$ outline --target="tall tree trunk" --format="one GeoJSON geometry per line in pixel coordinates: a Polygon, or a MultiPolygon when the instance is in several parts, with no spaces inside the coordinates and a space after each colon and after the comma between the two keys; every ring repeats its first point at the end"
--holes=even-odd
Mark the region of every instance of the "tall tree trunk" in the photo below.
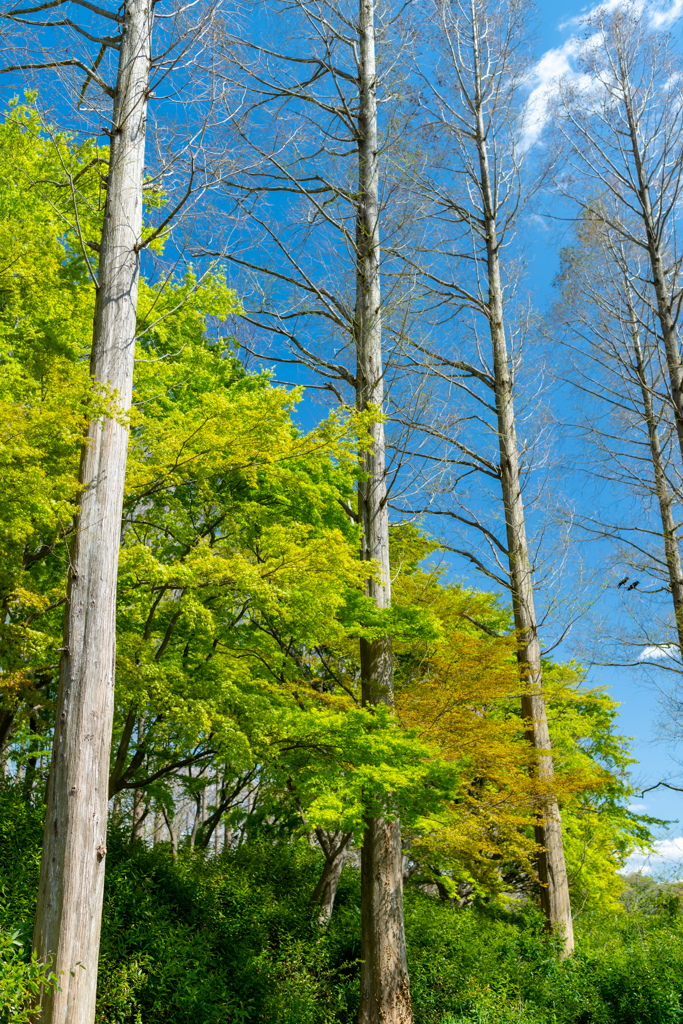
{"type": "Polygon", "coordinates": [[[665,552],[675,617],[679,649],[683,653],[683,571],[673,511],[673,501],[667,480],[662,452],[657,420],[654,413],[652,394],[647,378],[634,311],[629,300],[629,308],[636,366],[640,385],[654,475],[656,492],[660,510],[665,552]]]}
{"type": "Polygon", "coordinates": [[[476,140],[486,236],[487,266],[489,295],[487,308],[492,349],[500,459],[500,477],[505,516],[511,591],[517,642],[517,656],[523,689],[522,712],[527,725],[527,737],[537,753],[536,771],[543,790],[535,828],[536,840],[541,848],[537,864],[541,893],[541,903],[548,930],[563,935],[565,956],[574,950],[573,926],[559,808],[551,789],[554,771],[543,686],[541,659],[534,602],[532,574],[528,552],[524,507],[522,498],[513,393],[506,342],[495,199],[492,191],[481,89],[483,76],[477,18],[473,12],[473,53],[475,66],[476,140]]]}
{"type": "Polygon", "coordinates": [[[671,295],[664,267],[662,234],[655,222],[650,195],[650,189],[644,163],[629,74],[625,65],[623,52],[618,52],[618,59],[630,145],[632,150],[637,179],[637,193],[647,241],[647,245],[657,306],[657,313],[664,345],[671,386],[671,398],[680,451],[683,459],[683,370],[678,339],[672,309],[671,295]]]}
{"type": "MultiPolygon", "coordinates": [[[[398,818],[367,817],[365,823],[361,855],[361,992],[359,1024],[408,1024],[412,1019],[404,928],[401,830],[398,818]]],[[[357,366],[357,407],[362,411],[371,406],[383,412],[383,368],[381,330],[378,139],[375,46],[374,0],[360,0],[358,160],[359,179],[356,236],[357,280],[355,322],[357,366]]],[[[378,417],[370,426],[371,446],[363,455],[362,467],[365,478],[358,484],[359,516],[362,527],[362,558],[380,563],[382,580],[368,579],[367,589],[379,608],[388,608],[391,600],[384,424],[378,417]]],[[[372,642],[360,641],[362,700],[364,705],[393,704],[393,664],[391,638],[387,635],[372,642]]]]}
{"type": "Polygon", "coordinates": [[[318,921],[324,929],[329,923],[333,910],[337,889],[348,851],[348,847],[352,834],[337,832],[330,835],[321,828],[316,828],[315,833],[319,844],[325,856],[325,862],[321,876],[311,896],[311,905],[319,907],[318,921]]]}
{"type": "Polygon", "coordinates": [[[40,1024],[91,1024],[94,1020],[106,846],[108,783],[114,697],[116,584],[128,432],[120,413],[128,410],[131,402],[142,221],[144,157],[153,10],[152,0],[125,0],[117,79],[113,105],[110,158],[95,307],[91,369],[94,380],[107,385],[115,395],[117,414],[90,425],[80,464],[80,509],[71,557],[50,780],[33,945],[38,957],[60,976],[60,987],[40,994],[40,1024]]]}

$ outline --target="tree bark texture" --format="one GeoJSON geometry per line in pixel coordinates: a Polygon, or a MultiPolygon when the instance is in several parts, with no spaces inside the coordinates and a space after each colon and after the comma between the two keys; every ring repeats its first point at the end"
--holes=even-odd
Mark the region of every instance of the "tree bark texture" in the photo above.
{"type": "MultiPolygon", "coordinates": [[[[359,484],[359,516],[362,528],[362,558],[380,563],[382,579],[368,578],[367,591],[379,608],[389,608],[391,601],[385,438],[381,416],[383,404],[379,215],[379,182],[374,0],[360,0],[358,153],[359,175],[356,228],[357,276],[355,322],[357,366],[357,406],[362,412],[372,406],[380,414],[370,427],[371,444],[363,454],[362,467],[364,478],[359,484]]],[[[402,855],[400,821],[368,816],[365,825],[361,854],[361,991],[359,1024],[408,1024],[412,1021],[403,914],[402,855]]],[[[362,696],[364,706],[393,702],[393,661],[390,635],[372,642],[360,641],[362,696]]]]}
{"type": "Polygon", "coordinates": [[[510,582],[517,642],[517,655],[523,689],[522,712],[527,725],[527,737],[537,753],[536,771],[545,793],[539,808],[535,836],[541,850],[537,865],[541,891],[541,903],[548,931],[562,934],[565,956],[574,950],[573,927],[559,806],[550,789],[554,771],[543,686],[541,658],[534,601],[532,572],[529,560],[524,507],[522,497],[513,392],[506,340],[495,201],[492,188],[481,92],[482,70],[477,18],[473,15],[473,53],[475,64],[476,139],[486,235],[486,255],[489,291],[487,308],[492,351],[500,461],[500,479],[505,516],[510,582]]]}
{"type": "Polygon", "coordinates": [[[153,7],[151,0],[125,0],[118,70],[113,105],[109,174],[99,263],[91,361],[92,379],[107,386],[113,392],[117,414],[89,426],[80,466],[80,508],[72,550],[43,850],[33,945],[36,953],[60,978],[60,989],[41,993],[39,1016],[40,1024],[92,1024],[94,1019],[105,861],[109,771],[114,695],[116,586],[128,434],[121,415],[131,407],[142,218],[144,157],[153,7]]]}

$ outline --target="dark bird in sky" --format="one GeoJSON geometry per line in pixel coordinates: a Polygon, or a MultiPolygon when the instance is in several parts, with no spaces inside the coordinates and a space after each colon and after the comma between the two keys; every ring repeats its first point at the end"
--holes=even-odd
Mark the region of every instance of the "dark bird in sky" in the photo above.
{"type": "Polygon", "coordinates": [[[635,582],[630,585],[627,589],[629,591],[634,589],[638,587],[640,581],[636,580],[635,582]]]}
{"type": "Polygon", "coordinates": [[[629,578],[630,577],[626,577],[620,581],[617,586],[619,588],[625,585],[629,578]]]}

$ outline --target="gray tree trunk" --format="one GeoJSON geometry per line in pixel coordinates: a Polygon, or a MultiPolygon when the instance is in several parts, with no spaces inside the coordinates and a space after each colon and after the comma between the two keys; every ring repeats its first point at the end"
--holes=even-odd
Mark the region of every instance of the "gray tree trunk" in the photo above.
{"type": "MultiPolygon", "coordinates": [[[[662,248],[662,233],[657,227],[653,214],[648,181],[641,149],[641,144],[628,73],[624,69],[622,81],[626,119],[637,178],[641,214],[645,231],[657,306],[657,313],[663,339],[671,387],[671,398],[680,450],[683,459],[683,369],[672,307],[671,295],[666,276],[662,248]]],[[[619,66],[623,68],[622,55],[618,54],[619,66]]]]}
{"type": "Polygon", "coordinates": [[[527,725],[527,737],[537,753],[536,772],[546,794],[539,809],[535,828],[536,840],[541,848],[537,866],[541,890],[541,903],[548,930],[563,935],[565,956],[574,950],[573,926],[559,810],[556,798],[550,794],[554,771],[543,686],[541,659],[534,602],[532,572],[529,559],[521,486],[513,393],[504,324],[503,293],[500,271],[499,248],[494,197],[492,193],[487,141],[482,109],[481,87],[483,72],[480,62],[477,22],[473,17],[475,71],[476,139],[485,225],[489,298],[488,305],[489,328],[492,348],[500,458],[500,477],[505,516],[510,580],[515,628],[517,635],[517,655],[523,689],[522,712],[527,725]]]}
{"type": "Polygon", "coordinates": [[[318,919],[321,927],[326,928],[329,923],[333,910],[337,889],[346,858],[349,844],[351,837],[351,833],[336,832],[331,835],[320,828],[316,828],[315,833],[319,844],[325,856],[325,864],[320,878],[311,897],[311,905],[319,907],[318,919]]]}
{"type": "MultiPolygon", "coordinates": [[[[361,992],[359,1024],[407,1024],[412,1020],[403,913],[403,886],[400,820],[369,816],[365,822],[361,856],[361,992]]],[[[358,157],[359,175],[356,239],[357,279],[355,323],[357,366],[357,406],[361,411],[373,406],[381,413],[383,405],[383,369],[381,327],[378,142],[375,43],[374,0],[360,0],[358,157]]],[[[367,590],[379,608],[389,607],[391,600],[384,424],[379,418],[370,425],[371,447],[363,453],[362,468],[366,478],[359,483],[359,516],[362,527],[362,558],[376,560],[382,568],[382,581],[368,579],[367,590]]],[[[387,635],[373,642],[360,641],[362,697],[363,705],[393,704],[393,664],[391,638],[387,635]]]]}
{"type": "Polygon", "coordinates": [[[178,848],[178,836],[175,828],[173,816],[169,815],[164,805],[162,803],[161,808],[164,820],[168,831],[171,844],[172,859],[174,862],[177,858],[178,848]]]}
{"type": "Polygon", "coordinates": [[[647,426],[649,443],[661,520],[665,552],[675,617],[679,648],[683,653],[683,571],[674,515],[673,499],[668,485],[657,420],[654,412],[651,389],[648,382],[635,317],[631,308],[631,323],[636,365],[642,396],[644,416],[647,426]]]}
{"type": "MultiPolygon", "coordinates": [[[[72,551],[44,839],[33,946],[39,958],[60,976],[60,988],[40,994],[40,1024],[91,1024],[94,1020],[106,846],[107,811],[114,687],[116,584],[128,432],[119,414],[90,425],[80,464],[80,509],[72,551]]],[[[118,410],[127,411],[131,403],[142,219],[144,155],[153,8],[151,0],[125,0],[118,71],[113,107],[109,175],[100,253],[91,360],[92,377],[115,391],[118,410]]]]}

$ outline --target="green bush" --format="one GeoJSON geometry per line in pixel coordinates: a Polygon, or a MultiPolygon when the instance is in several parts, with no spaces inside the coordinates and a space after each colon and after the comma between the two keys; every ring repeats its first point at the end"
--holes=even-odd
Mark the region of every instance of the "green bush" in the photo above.
{"type": "MultiPolygon", "coordinates": [[[[308,842],[269,832],[252,835],[242,846],[215,859],[184,852],[174,864],[167,846],[131,848],[126,834],[112,827],[109,835],[98,996],[97,1024],[355,1024],[358,1008],[360,941],[360,888],[358,871],[349,866],[343,871],[330,930],[321,934],[308,900],[323,864],[308,842]]],[[[561,963],[555,946],[543,935],[540,915],[531,908],[507,910],[485,905],[459,910],[409,887],[405,895],[406,927],[415,1024],[683,1024],[683,926],[678,889],[648,885],[643,892],[630,887],[623,914],[578,918],[576,955],[561,963]]],[[[25,1022],[40,974],[29,955],[42,835],[42,807],[27,805],[10,785],[0,784],[0,1021],[25,1022]]]]}
{"type": "MultiPolygon", "coordinates": [[[[30,956],[31,942],[40,864],[40,853],[43,829],[43,808],[24,801],[18,788],[3,779],[0,783],[0,1023],[22,1024],[29,1021],[31,1010],[37,996],[41,981],[45,981],[40,965],[30,956]]],[[[57,980],[52,977],[47,982],[52,983],[57,980]]]]}

